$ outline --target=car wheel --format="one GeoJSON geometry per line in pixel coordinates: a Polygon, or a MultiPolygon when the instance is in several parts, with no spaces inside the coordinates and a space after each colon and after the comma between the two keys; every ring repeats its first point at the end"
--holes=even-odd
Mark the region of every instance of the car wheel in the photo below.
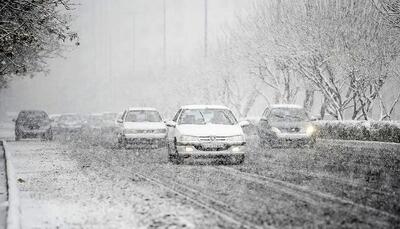
{"type": "Polygon", "coordinates": [[[237,164],[238,165],[243,163],[245,159],[245,155],[241,155],[237,156],[233,156],[233,164],[237,164]]]}
{"type": "Polygon", "coordinates": [[[117,134],[117,138],[116,147],[119,149],[126,148],[126,143],[124,139],[121,135],[117,134]]]}
{"type": "Polygon", "coordinates": [[[52,141],[53,139],[53,131],[50,129],[46,134],[45,138],[47,139],[45,140],[52,141]]]}
{"type": "Polygon", "coordinates": [[[176,139],[173,144],[168,144],[168,151],[169,161],[175,164],[180,165],[178,164],[183,164],[184,160],[178,153],[176,147],[176,139]]]}
{"type": "Polygon", "coordinates": [[[263,149],[266,148],[271,148],[271,144],[270,141],[269,141],[265,139],[260,138],[259,141],[259,147],[263,149]]]}
{"type": "Polygon", "coordinates": [[[309,144],[309,148],[314,148],[314,147],[316,143],[316,138],[312,138],[309,143],[308,146],[309,144]]]}

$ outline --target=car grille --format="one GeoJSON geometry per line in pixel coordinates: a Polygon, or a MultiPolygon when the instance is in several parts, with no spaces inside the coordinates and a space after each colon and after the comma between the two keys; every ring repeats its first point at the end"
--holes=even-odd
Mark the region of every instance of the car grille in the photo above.
{"type": "Polygon", "coordinates": [[[203,137],[199,137],[199,141],[202,142],[224,142],[228,139],[226,137],[220,136],[207,136],[203,137]]]}
{"type": "Polygon", "coordinates": [[[290,133],[296,133],[300,132],[300,128],[296,127],[294,128],[281,128],[279,129],[283,132],[290,133]]]}
{"type": "Polygon", "coordinates": [[[204,151],[223,151],[228,149],[230,147],[227,145],[222,146],[218,146],[212,147],[214,146],[210,146],[196,145],[198,146],[193,146],[197,149],[195,150],[204,151]]]}
{"type": "Polygon", "coordinates": [[[145,133],[153,133],[156,131],[154,130],[136,130],[136,133],[142,133],[140,134],[145,133]]]}

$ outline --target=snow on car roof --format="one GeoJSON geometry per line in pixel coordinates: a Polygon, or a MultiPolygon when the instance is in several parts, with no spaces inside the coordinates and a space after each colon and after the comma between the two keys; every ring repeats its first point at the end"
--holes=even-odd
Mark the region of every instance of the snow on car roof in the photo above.
{"type": "Polygon", "coordinates": [[[299,109],[303,109],[303,107],[299,105],[293,104],[273,104],[269,106],[271,107],[269,108],[292,108],[299,109]]]}
{"type": "Polygon", "coordinates": [[[228,110],[230,109],[225,106],[219,105],[184,105],[186,106],[182,106],[181,109],[228,109],[228,110]]]}
{"type": "Polygon", "coordinates": [[[147,110],[156,111],[156,109],[152,107],[129,107],[128,109],[129,111],[136,110],[147,110]]]}

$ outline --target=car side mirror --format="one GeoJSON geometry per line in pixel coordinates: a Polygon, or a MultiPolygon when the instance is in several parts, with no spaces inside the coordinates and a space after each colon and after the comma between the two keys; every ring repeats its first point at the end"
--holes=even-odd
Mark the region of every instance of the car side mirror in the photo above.
{"type": "Polygon", "coordinates": [[[245,120],[241,121],[240,120],[239,124],[241,127],[245,127],[250,125],[249,121],[245,120]]]}
{"type": "Polygon", "coordinates": [[[176,122],[172,121],[166,121],[165,124],[169,127],[176,127],[176,122]]]}
{"type": "Polygon", "coordinates": [[[16,122],[16,119],[14,118],[13,117],[12,122],[16,122]]]}
{"type": "Polygon", "coordinates": [[[120,117],[118,120],[117,118],[117,123],[123,123],[123,121],[120,117]]]}

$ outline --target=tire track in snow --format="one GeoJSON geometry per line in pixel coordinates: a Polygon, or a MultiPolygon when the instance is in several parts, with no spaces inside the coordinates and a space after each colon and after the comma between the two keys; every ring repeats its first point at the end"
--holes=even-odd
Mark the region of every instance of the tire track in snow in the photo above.
{"type": "Polygon", "coordinates": [[[191,202],[199,207],[219,216],[224,219],[236,225],[240,228],[264,228],[275,229],[275,227],[268,225],[259,225],[252,222],[252,216],[248,214],[239,213],[239,211],[235,209],[231,206],[202,193],[186,185],[178,183],[169,179],[168,180],[157,177],[144,174],[140,172],[127,169],[95,155],[91,155],[98,160],[110,165],[110,169],[114,169],[118,168],[145,180],[153,184],[171,192],[191,202]]]}

